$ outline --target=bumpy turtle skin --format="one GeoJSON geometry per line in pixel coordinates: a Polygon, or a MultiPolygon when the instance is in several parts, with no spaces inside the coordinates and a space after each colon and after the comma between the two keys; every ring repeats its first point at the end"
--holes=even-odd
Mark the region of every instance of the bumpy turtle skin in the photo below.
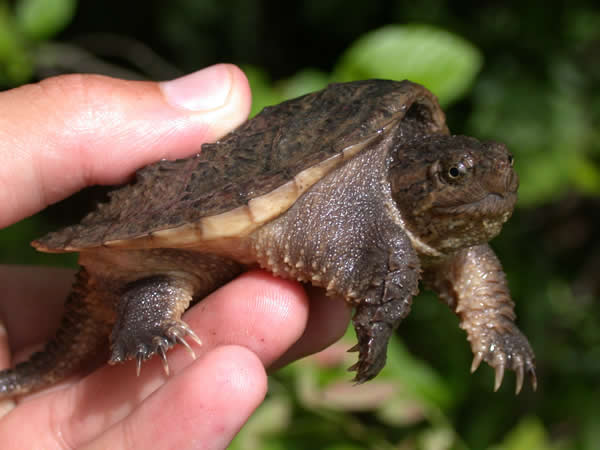
{"type": "Polygon", "coordinates": [[[256,232],[255,252],[261,266],[281,276],[308,282],[325,288],[330,295],[339,295],[357,306],[353,321],[358,339],[359,362],[350,369],[357,371],[355,381],[361,383],[373,378],[385,366],[387,343],[393,332],[409,312],[413,297],[418,291],[420,262],[410,239],[403,228],[400,217],[391,203],[390,187],[387,178],[390,149],[394,147],[394,133],[390,133],[335,172],[329,174],[296,202],[288,212],[256,232]]]}
{"type": "Polygon", "coordinates": [[[29,360],[22,362],[12,369],[0,371],[0,396],[12,396],[22,394],[42,388],[60,381],[76,372],[96,359],[99,353],[106,349],[107,338],[115,318],[110,301],[97,290],[87,271],[83,268],[77,275],[76,280],[65,304],[65,311],[59,328],[54,338],[48,342],[42,351],[34,353],[29,360]]]}
{"type": "Polygon", "coordinates": [[[535,356],[527,339],[515,325],[514,305],[511,299],[505,277],[500,262],[492,250],[487,244],[467,248],[458,252],[440,264],[427,268],[424,274],[425,283],[440,296],[460,318],[460,327],[467,332],[467,338],[470,343],[474,357],[472,371],[476,370],[482,360],[495,369],[495,391],[499,388],[502,382],[505,369],[512,369],[517,374],[515,390],[517,394],[521,391],[525,374],[529,375],[534,391],[538,385],[535,370],[535,356]]]}

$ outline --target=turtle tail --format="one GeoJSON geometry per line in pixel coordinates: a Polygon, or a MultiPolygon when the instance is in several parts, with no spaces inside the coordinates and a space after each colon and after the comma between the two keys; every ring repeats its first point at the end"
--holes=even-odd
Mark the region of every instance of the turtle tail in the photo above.
{"type": "Polygon", "coordinates": [[[96,358],[99,350],[108,348],[108,338],[114,319],[114,314],[110,308],[110,303],[98,297],[91,288],[93,281],[85,269],[81,269],[78,273],[71,292],[67,298],[65,305],[65,312],[58,330],[54,338],[46,344],[43,350],[35,353],[27,360],[10,369],[0,371],[0,398],[24,394],[41,389],[57,382],[75,373],[87,365],[96,358]]]}

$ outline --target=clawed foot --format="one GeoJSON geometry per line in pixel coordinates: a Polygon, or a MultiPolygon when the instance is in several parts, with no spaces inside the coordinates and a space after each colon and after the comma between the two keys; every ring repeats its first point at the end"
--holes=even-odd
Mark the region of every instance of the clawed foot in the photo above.
{"type": "Polygon", "coordinates": [[[357,384],[363,383],[375,377],[381,370],[384,366],[386,361],[387,345],[393,329],[387,323],[373,323],[368,328],[356,327],[358,339],[358,344],[347,351],[352,352],[359,352],[359,361],[347,370],[357,372],[353,380],[357,384]]]}
{"type": "Polygon", "coordinates": [[[495,376],[494,391],[498,390],[502,383],[506,369],[514,370],[516,374],[516,386],[515,391],[518,395],[522,388],[525,374],[529,376],[533,390],[537,390],[537,379],[535,369],[535,356],[527,339],[514,325],[503,332],[499,332],[494,329],[491,329],[478,339],[476,343],[472,342],[472,346],[474,357],[471,368],[472,373],[477,369],[482,361],[487,362],[491,367],[495,369],[495,376]]]}
{"type": "MultiPolygon", "coordinates": [[[[398,297],[382,303],[371,303],[366,301],[358,307],[353,319],[354,326],[359,343],[348,351],[359,351],[359,361],[352,366],[348,370],[357,372],[353,381],[357,384],[363,383],[375,377],[382,369],[386,362],[388,342],[394,330],[410,310],[410,303],[411,295],[407,297],[398,297]]],[[[388,291],[398,296],[393,287],[399,283],[392,284],[388,291]]]]}
{"type": "Polygon", "coordinates": [[[195,360],[195,353],[185,338],[188,337],[201,346],[202,342],[190,327],[182,321],[171,321],[149,329],[138,330],[134,336],[122,332],[112,343],[109,364],[114,364],[123,362],[130,359],[136,359],[136,372],[139,377],[141,369],[142,362],[151,358],[154,354],[158,354],[161,359],[164,371],[168,376],[170,372],[166,352],[177,343],[182,344],[195,360]]]}

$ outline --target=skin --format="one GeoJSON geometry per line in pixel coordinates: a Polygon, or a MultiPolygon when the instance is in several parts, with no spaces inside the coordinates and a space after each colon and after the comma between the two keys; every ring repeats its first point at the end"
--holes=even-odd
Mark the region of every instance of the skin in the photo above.
{"type": "MultiPolygon", "coordinates": [[[[192,360],[181,345],[169,352],[170,377],[164,376],[159,359],[146,363],[139,379],[131,363],[115,367],[103,366],[88,375],[73,377],[52,389],[14,400],[4,400],[0,407],[5,414],[0,420],[0,448],[201,448],[224,449],[262,400],[266,391],[266,369],[275,368],[321,349],[338,339],[345,329],[350,316],[349,308],[341,301],[308,297],[298,284],[255,271],[239,277],[186,312],[185,319],[192,328],[212,331],[203,336],[203,347],[194,347],[198,359],[192,360]],[[261,336],[249,343],[247,335],[261,336]]],[[[200,143],[215,140],[245,120],[251,99],[244,74],[233,66],[221,65],[175,84],[130,82],[95,76],[64,76],[0,93],[0,108],[12,114],[0,116],[0,203],[0,226],[7,226],[89,185],[123,183],[134,170],[157,159],[183,157],[196,152],[200,143]]],[[[62,304],[74,277],[68,270],[21,267],[1,267],[0,274],[4,294],[0,299],[0,316],[4,325],[0,333],[0,364],[8,368],[51,336],[62,312],[62,304]]]]}

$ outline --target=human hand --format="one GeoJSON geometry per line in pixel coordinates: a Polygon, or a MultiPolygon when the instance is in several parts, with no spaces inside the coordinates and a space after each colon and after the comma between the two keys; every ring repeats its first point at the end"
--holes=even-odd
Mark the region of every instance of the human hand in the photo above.
{"type": "MultiPolygon", "coordinates": [[[[195,361],[179,345],[168,353],[171,376],[167,378],[157,357],[144,364],[140,378],[135,376],[135,362],[113,367],[104,365],[87,376],[73,377],[58,386],[17,400],[12,410],[0,419],[0,448],[224,448],[263,399],[266,391],[265,367],[276,367],[326,347],[343,333],[351,313],[341,301],[308,298],[299,285],[256,271],[242,275],[186,312],[185,320],[204,341],[195,361]]],[[[74,75],[60,77],[0,93],[0,123],[0,228],[30,215],[90,184],[121,184],[138,168],[158,159],[184,157],[197,151],[202,142],[215,140],[245,120],[251,99],[245,76],[234,66],[218,65],[172,83],[131,82],[96,76],[74,75]]],[[[2,266],[0,276],[3,294],[0,298],[0,315],[8,333],[0,332],[0,367],[8,367],[30,347],[44,343],[54,331],[74,273],[68,270],[2,266]]]]}

